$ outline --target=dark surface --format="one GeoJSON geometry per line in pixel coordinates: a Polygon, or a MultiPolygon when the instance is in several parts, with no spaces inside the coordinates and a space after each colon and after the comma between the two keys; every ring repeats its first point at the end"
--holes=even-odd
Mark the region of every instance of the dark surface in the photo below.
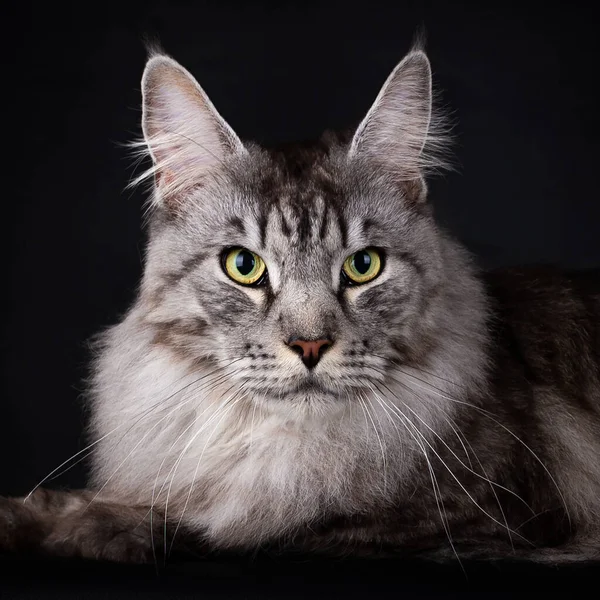
{"type": "MultiPolygon", "coordinates": [[[[240,136],[270,142],[311,138],[327,127],[346,127],[360,121],[391,69],[406,52],[417,26],[426,26],[435,80],[456,119],[458,171],[432,183],[431,194],[439,218],[490,266],[549,261],[572,267],[600,266],[600,202],[597,195],[598,97],[596,80],[598,44],[591,4],[576,2],[551,4],[506,2],[240,2],[218,1],[193,2],[15,3],[4,7],[2,26],[8,49],[2,54],[4,155],[2,239],[5,260],[1,341],[0,494],[23,494],[65,459],[84,447],[81,390],[87,359],[86,340],[99,329],[114,322],[132,301],[143,264],[142,191],[123,191],[135,171],[124,144],[139,134],[139,84],[145,57],[141,35],[155,32],[168,52],[190,69],[240,136]]],[[[171,569],[157,581],[153,568],[126,568],[109,565],[3,561],[0,595],[19,589],[22,597],[44,598],[43,588],[62,598],[102,598],[129,591],[132,598],[169,591],[171,597],[308,597],[320,589],[324,597],[430,596],[465,587],[463,571],[410,563],[295,564],[292,568],[269,562],[253,568],[221,561],[171,569]]],[[[514,591],[531,585],[576,590],[599,573],[593,569],[540,570],[534,567],[479,567],[467,568],[470,582],[491,594],[505,586],[514,591]]],[[[85,469],[82,462],[55,483],[83,486],[85,469]]]]}
{"type": "Polygon", "coordinates": [[[600,568],[588,566],[554,568],[510,563],[481,565],[463,562],[464,571],[457,566],[444,566],[415,561],[333,561],[262,559],[255,561],[226,559],[174,564],[159,571],[153,566],[129,566],[78,561],[20,561],[12,559],[0,562],[3,598],[121,598],[199,598],[213,599],[330,598],[453,598],[458,597],[515,598],[546,597],[577,598],[592,597],[597,586],[600,568]]]}

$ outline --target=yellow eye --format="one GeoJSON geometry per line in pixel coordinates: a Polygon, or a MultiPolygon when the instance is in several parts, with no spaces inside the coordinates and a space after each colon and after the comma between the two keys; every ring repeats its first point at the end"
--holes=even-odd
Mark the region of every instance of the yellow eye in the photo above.
{"type": "Polygon", "coordinates": [[[224,269],[227,275],[236,282],[243,285],[252,285],[258,283],[265,273],[266,267],[262,259],[256,254],[243,248],[235,248],[227,252],[224,258],[224,269]]]}
{"type": "Polygon", "coordinates": [[[352,283],[357,284],[363,284],[369,282],[379,275],[382,265],[381,257],[377,251],[372,249],[365,249],[350,255],[345,261],[343,265],[343,272],[352,283]]]}

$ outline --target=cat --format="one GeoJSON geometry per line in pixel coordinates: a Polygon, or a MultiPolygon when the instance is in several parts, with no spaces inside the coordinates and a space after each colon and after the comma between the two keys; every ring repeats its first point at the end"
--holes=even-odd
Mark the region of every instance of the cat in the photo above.
{"type": "Polygon", "coordinates": [[[369,111],[352,135],[326,134],[319,142],[266,149],[239,139],[189,72],[161,51],[150,55],[142,78],[144,141],[137,147],[152,158],[152,167],[137,180],[151,182],[148,216],[149,238],[139,296],[122,321],[98,336],[89,396],[91,473],[89,489],[68,491],[37,488],[28,498],[0,498],[0,549],[143,563],[182,549],[196,553],[273,551],[372,556],[411,554],[439,559],[513,557],[552,562],[598,559],[600,536],[600,272],[565,273],[546,266],[481,272],[467,251],[436,223],[427,195],[426,176],[446,166],[448,128],[433,108],[431,67],[424,49],[415,46],[391,73],[369,111]]]}

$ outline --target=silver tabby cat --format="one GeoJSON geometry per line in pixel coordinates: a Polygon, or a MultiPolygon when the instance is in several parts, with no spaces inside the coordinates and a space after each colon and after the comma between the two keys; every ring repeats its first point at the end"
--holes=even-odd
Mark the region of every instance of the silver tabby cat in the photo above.
{"type": "Polygon", "coordinates": [[[516,269],[480,274],[463,248],[436,225],[426,194],[425,175],[444,166],[444,125],[432,111],[431,71],[427,56],[417,47],[394,69],[362,123],[349,139],[329,134],[316,144],[268,150],[240,141],[190,74],[172,59],[159,53],[150,57],[142,79],[144,150],[152,156],[152,169],[140,178],[153,180],[145,270],[137,300],[122,322],[103,334],[95,364],[91,397],[92,471],[90,490],[68,492],[37,491],[24,502],[4,499],[0,513],[7,515],[3,546],[123,560],[151,560],[152,553],[185,539],[205,549],[250,550],[263,547],[363,554],[421,552],[439,556],[517,556],[559,561],[598,557],[600,508],[600,287],[597,273],[564,274],[550,269],[516,269]]]}

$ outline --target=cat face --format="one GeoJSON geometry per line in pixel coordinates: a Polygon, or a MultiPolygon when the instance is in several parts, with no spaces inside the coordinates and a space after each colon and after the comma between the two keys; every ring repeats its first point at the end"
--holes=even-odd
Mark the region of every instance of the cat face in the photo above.
{"type": "Polygon", "coordinates": [[[152,156],[155,181],[150,238],[142,295],[146,323],[155,330],[155,343],[169,347],[179,359],[193,362],[211,358],[236,388],[278,410],[322,411],[336,410],[378,386],[393,364],[417,362],[432,342],[439,319],[434,299],[444,285],[439,235],[426,204],[422,169],[439,164],[426,143],[439,141],[431,121],[430,67],[424,54],[415,51],[395,69],[351,141],[330,138],[311,148],[267,151],[241,142],[220,116],[188,72],[164,55],[151,58],[143,78],[145,142],[152,156]]]}

